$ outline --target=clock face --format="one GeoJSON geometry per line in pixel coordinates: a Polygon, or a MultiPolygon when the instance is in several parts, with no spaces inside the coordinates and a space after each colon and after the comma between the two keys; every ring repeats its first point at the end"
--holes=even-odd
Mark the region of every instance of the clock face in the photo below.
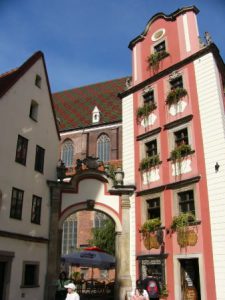
{"type": "Polygon", "coordinates": [[[156,41],[163,37],[165,33],[165,28],[164,30],[163,28],[158,30],[154,33],[153,32],[152,38],[151,36],[152,41],[156,41]]]}

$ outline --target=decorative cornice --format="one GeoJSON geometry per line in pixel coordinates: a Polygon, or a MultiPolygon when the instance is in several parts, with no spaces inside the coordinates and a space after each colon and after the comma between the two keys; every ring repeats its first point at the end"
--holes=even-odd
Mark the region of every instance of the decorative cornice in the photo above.
{"type": "Polygon", "coordinates": [[[166,20],[167,21],[173,21],[177,18],[176,17],[188,11],[194,11],[196,14],[200,12],[196,6],[187,6],[189,7],[184,7],[175,11],[172,13],[168,15],[167,15],[162,12],[160,12],[152,16],[150,20],[148,22],[143,32],[135,38],[129,43],[128,48],[132,49],[135,45],[138,42],[144,39],[147,34],[148,30],[152,23],[156,21],[157,19],[162,18],[166,20]]]}
{"type": "Polygon", "coordinates": [[[26,241],[37,243],[46,243],[46,245],[49,241],[49,239],[41,237],[36,237],[23,234],[18,233],[14,233],[0,230],[0,236],[3,237],[14,239],[26,241]]]}
{"type": "Polygon", "coordinates": [[[136,137],[136,140],[139,141],[147,138],[157,134],[161,131],[161,127],[159,127],[146,133],[140,135],[136,137]]]}
{"type": "Polygon", "coordinates": [[[216,45],[212,43],[212,44],[209,45],[190,56],[182,60],[166,69],[165,69],[149,78],[142,82],[136,85],[122,93],[118,94],[118,95],[121,99],[133,93],[142,89],[147,85],[153,84],[156,81],[170,74],[174,71],[181,68],[186,65],[201,57],[202,56],[212,52],[215,56],[219,65],[223,78],[225,78],[225,66],[223,61],[219,53],[219,51],[216,45]]]}
{"type": "Polygon", "coordinates": [[[120,195],[118,196],[125,195],[132,195],[136,189],[137,188],[133,185],[117,185],[112,188],[114,189],[110,189],[109,192],[112,195],[120,195]]]}
{"type": "Polygon", "coordinates": [[[201,177],[202,176],[197,176],[183,180],[171,183],[170,183],[156,187],[140,191],[137,191],[136,194],[138,196],[142,196],[156,193],[160,192],[164,190],[172,189],[176,189],[192,184],[200,181],[201,177]]]}
{"type": "Polygon", "coordinates": [[[172,129],[173,128],[186,123],[192,120],[193,119],[193,115],[191,115],[193,114],[189,115],[174,121],[166,124],[164,126],[164,130],[172,129]]]}
{"type": "Polygon", "coordinates": [[[163,254],[155,254],[139,255],[137,256],[137,260],[141,260],[152,259],[157,259],[155,258],[161,259],[165,259],[167,258],[169,254],[165,253],[163,254]]]}

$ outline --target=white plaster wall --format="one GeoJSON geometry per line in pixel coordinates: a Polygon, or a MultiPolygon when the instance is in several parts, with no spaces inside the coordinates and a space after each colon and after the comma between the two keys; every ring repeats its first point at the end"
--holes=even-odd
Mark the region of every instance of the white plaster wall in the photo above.
{"type": "Polygon", "coordinates": [[[15,246],[15,240],[7,238],[3,240],[0,240],[0,246],[1,250],[6,251],[10,251],[15,252],[15,256],[12,261],[12,265],[10,282],[9,295],[9,299],[7,300],[24,299],[40,300],[44,299],[45,278],[46,274],[47,256],[47,244],[25,242],[18,240],[16,242],[16,249],[15,246]],[[39,267],[39,287],[31,288],[21,288],[22,280],[23,265],[23,261],[40,262],[39,267]],[[26,297],[22,297],[22,293],[24,293],[26,297]]]}
{"type": "Polygon", "coordinates": [[[46,180],[48,179],[52,180],[56,179],[56,166],[58,158],[58,140],[46,82],[42,59],[39,59],[31,68],[0,100],[0,117],[1,131],[0,162],[0,188],[3,194],[3,202],[0,211],[0,227],[7,231],[38,236],[48,237],[49,209],[49,191],[46,180]],[[11,200],[11,196],[12,186],[24,190],[24,195],[22,216],[22,220],[9,219],[11,200]],[[26,166],[20,164],[15,162],[16,149],[18,134],[28,139],[28,148],[26,166]],[[30,223],[31,214],[32,194],[42,197],[42,205],[41,226],[30,223]],[[36,149],[36,145],[42,146],[45,150],[44,174],[34,171],[36,149]],[[29,118],[30,104],[32,99],[39,103],[38,114],[38,123],[29,118]],[[40,90],[34,83],[36,74],[39,74],[42,78],[42,86],[40,90]]]}
{"type": "Polygon", "coordinates": [[[130,206],[131,204],[130,213],[130,233],[131,231],[130,240],[130,269],[132,284],[132,288],[135,288],[136,284],[136,228],[135,203],[135,195],[132,195],[130,198],[130,206]]]}
{"type": "Polygon", "coordinates": [[[122,100],[122,104],[123,126],[122,140],[123,142],[122,154],[123,162],[123,169],[125,173],[124,184],[134,184],[135,180],[134,173],[134,130],[133,109],[133,95],[129,95],[122,100]]]}
{"type": "Polygon", "coordinates": [[[62,200],[61,211],[63,211],[68,207],[77,204],[81,202],[85,202],[89,199],[95,200],[97,202],[106,205],[110,208],[119,213],[119,204],[120,204],[119,200],[119,196],[110,195],[106,195],[105,192],[105,184],[95,179],[86,179],[79,182],[78,189],[79,192],[77,194],[63,193],[62,196],[62,200]]]}
{"type": "Polygon", "coordinates": [[[208,189],[211,227],[214,264],[216,286],[217,300],[224,300],[225,288],[224,282],[225,274],[225,240],[224,236],[225,228],[225,203],[224,199],[225,191],[225,135],[224,110],[220,83],[218,71],[213,55],[209,53],[194,62],[198,96],[203,139],[207,181],[208,189]],[[219,171],[215,172],[215,163],[218,162],[220,166],[219,171]]]}
{"type": "MultiPolygon", "coordinates": [[[[0,100],[0,117],[1,133],[0,156],[0,187],[3,197],[0,207],[0,229],[8,232],[40,237],[49,238],[49,223],[50,195],[47,180],[56,180],[56,166],[58,158],[58,139],[45,76],[43,61],[39,59],[13,86],[0,100]],[[18,188],[24,191],[22,215],[22,219],[18,220],[10,218],[11,195],[12,187],[18,188]],[[15,162],[16,149],[18,134],[28,139],[28,148],[26,166],[20,164],[15,162]],[[42,197],[41,224],[39,225],[31,223],[32,194],[42,197]],[[36,145],[42,146],[45,150],[44,174],[34,171],[36,149],[36,145]],[[35,100],[39,104],[38,113],[38,122],[33,121],[29,116],[31,100],[35,100]],[[37,73],[42,77],[42,82],[41,89],[35,86],[35,79],[37,73]]],[[[22,299],[21,294],[25,292],[25,299],[29,299],[38,300],[43,299],[47,264],[47,245],[14,239],[0,237],[0,250],[5,251],[11,251],[15,253],[12,266],[9,288],[10,292],[9,300],[22,299]],[[40,262],[40,272],[39,281],[40,287],[29,289],[21,289],[22,271],[23,261],[36,261],[40,262]]]]}

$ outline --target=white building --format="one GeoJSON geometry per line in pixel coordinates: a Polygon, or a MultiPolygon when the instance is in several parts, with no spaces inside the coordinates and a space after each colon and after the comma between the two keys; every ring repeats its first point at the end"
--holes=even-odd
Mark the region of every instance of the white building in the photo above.
{"type": "Polygon", "coordinates": [[[0,299],[9,300],[27,299],[38,300],[43,299],[45,286],[49,233],[50,195],[47,180],[56,180],[56,166],[58,158],[57,152],[59,139],[55,115],[53,109],[50,88],[43,53],[37,52],[18,68],[0,76],[0,119],[1,133],[0,156],[0,299]]]}

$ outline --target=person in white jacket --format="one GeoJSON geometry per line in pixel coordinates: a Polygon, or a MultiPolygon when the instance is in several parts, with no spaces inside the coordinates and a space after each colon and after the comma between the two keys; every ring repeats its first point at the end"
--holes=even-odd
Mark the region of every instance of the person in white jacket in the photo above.
{"type": "Polygon", "coordinates": [[[67,290],[67,295],[65,300],[80,300],[80,296],[79,295],[75,290],[76,290],[76,286],[72,283],[70,283],[64,286],[67,290]]]}

